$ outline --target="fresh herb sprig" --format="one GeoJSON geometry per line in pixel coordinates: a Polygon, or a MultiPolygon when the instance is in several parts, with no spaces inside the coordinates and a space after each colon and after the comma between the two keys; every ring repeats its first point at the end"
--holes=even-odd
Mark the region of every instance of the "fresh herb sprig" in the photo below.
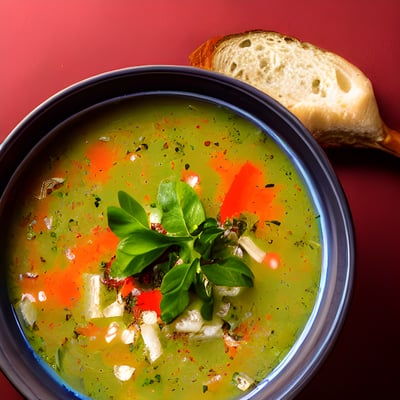
{"type": "Polygon", "coordinates": [[[111,268],[111,275],[116,278],[123,278],[140,274],[145,268],[156,263],[162,256],[169,255],[167,262],[163,264],[164,274],[161,285],[162,298],[161,303],[161,319],[168,324],[184,311],[190,301],[190,292],[194,292],[203,302],[201,311],[204,318],[210,320],[213,312],[213,286],[246,287],[253,286],[254,275],[247,265],[239,257],[229,254],[222,258],[218,256],[224,243],[224,231],[213,218],[207,218],[204,208],[199,197],[192,187],[182,181],[164,180],[159,185],[157,199],[158,206],[161,211],[161,225],[165,233],[161,233],[151,228],[148,216],[142,205],[124,191],[118,192],[119,207],[110,206],[107,211],[109,227],[120,239],[117,249],[116,258],[111,268]]]}

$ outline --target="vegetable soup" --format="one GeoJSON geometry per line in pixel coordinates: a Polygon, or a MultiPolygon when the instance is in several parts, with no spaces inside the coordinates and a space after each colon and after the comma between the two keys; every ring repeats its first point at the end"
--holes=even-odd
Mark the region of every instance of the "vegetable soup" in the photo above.
{"type": "Polygon", "coordinates": [[[29,162],[35,166],[20,172],[12,214],[5,226],[8,240],[2,259],[9,272],[10,296],[28,341],[36,353],[57,372],[74,391],[93,399],[180,399],[195,398],[230,399],[239,398],[253,389],[284,359],[304,328],[313,309],[320,284],[322,251],[320,240],[319,217],[304,182],[288,156],[261,127],[227,108],[184,96],[149,95],[118,100],[88,111],[57,128],[50,143],[45,143],[29,162]]]}

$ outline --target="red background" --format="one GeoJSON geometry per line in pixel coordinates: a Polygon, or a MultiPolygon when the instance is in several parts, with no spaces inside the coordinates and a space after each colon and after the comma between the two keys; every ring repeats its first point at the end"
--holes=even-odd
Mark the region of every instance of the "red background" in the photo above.
{"type": "MultiPolygon", "coordinates": [[[[259,28],[279,31],[313,43],[340,54],[358,66],[372,81],[383,119],[390,127],[400,130],[400,81],[399,77],[400,45],[400,2],[396,0],[337,0],[333,1],[303,0],[268,1],[244,0],[161,0],[133,1],[71,0],[67,1],[43,0],[30,1],[0,0],[0,142],[26,114],[52,94],[77,81],[108,70],[147,64],[188,64],[188,54],[204,41],[212,36],[259,28]]],[[[398,390],[399,331],[400,303],[398,298],[400,273],[397,247],[398,243],[400,184],[400,160],[381,151],[351,150],[328,151],[328,155],[346,193],[353,216],[357,241],[357,268],[353,298],[348,317],[335,347],[320,370],[298,398],[303,399],[362,399],[391,398],[398,390]]],[[[0,397],[15,400],[22,398],[0,373],[0,397]]]]}

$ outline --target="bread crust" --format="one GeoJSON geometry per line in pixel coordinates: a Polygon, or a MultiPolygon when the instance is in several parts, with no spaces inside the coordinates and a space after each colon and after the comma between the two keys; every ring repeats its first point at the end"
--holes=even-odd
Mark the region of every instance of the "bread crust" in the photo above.
{"type": "Polygon", "coordinates": [[[388,131],[381,118],[371,82],[357,67],[338,55],[307,42],[302,42],[296,38],[273,31],[257,29],[212,38],[203,43],[189,55],[189,62],[193,66],[219,72],[244,81],[266,93],[282,104],[300,120],[322,146],[327,147],[347,145],[380,148],[400,156],[400,147],[393,149],[388,147],[388,142],[395,143],[398,142],[385,140],[388,131]],[[326,79],[317,90],[325,90],[325,96],[315,96],[310,89],[305,90],[296,75],[302,73],[307,80],[312,73],[319,74],[326,79]],[[264,71],[260,66],[260,53],[271,62],[280,57],[287,57],[288,66],[281,65],[265,79],[264,71]],[[306,59],[309,66],[298,65],[290,53],[293,49],[306,59]],[[288,49],[287,56],[281,54],[274,48],[276,39],[282,46],[288,49]],[[246,40],[264,44],[258,52],[246,44],[246,40]],[[234,68],[237,63],[239,68],[234,68]],[[284,71],[278,71],[279,67],[284,71]],[[318,64],[317,69],[314,64],[318,64]]]}

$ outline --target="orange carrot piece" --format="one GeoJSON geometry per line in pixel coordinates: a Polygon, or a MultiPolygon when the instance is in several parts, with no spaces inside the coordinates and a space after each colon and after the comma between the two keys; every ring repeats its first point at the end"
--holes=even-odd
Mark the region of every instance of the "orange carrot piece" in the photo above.
{"type": "Polygon", "coordinates": [[[99,327],[91,322],[90,322],[85,326],[78,326],[75,330],[77,333],[83,336],[90,337],[96,337],[102,335],[104,335],[106,329],[104,328],[99,327]]]}
{"type": "Polygon", "coordinates": [[[91,180],[98,181],[103,183],[108,180],[109,176],[109,171],[113,165],[116,159],[116,150],[112,148],[108,142],[98,141],[89,147],[86,152],[85,155],[89,162],[89,164],[87,168],[88,172],[88,179],[91,180]]]}
{"type": "Polygon", "coordinates": [[[227,219],[231,219],[235,217],[239,217],[240,213],[245,212],[256,214],[263,220],[273,219],[276,218],[275,211],[271,205],[276,195],[275,190],[265,187],[265,180],[262,171],[248,161],[241,167],[240,171],[236,174],[230,187],[224,198],[220,211],[220,216],[222,223],[227,219]]]}
{"type": "Polygon", "coordinates": [[[280,266],[280,262],[281,262],[279,254],[275,253],[267,253],[263,261],[268,267],[272,269],[276,269],[280,266]]]}
{"type": "Polygon", "coordinates": [[[120,292],[122,296],[122,297],[126,297],[131,293],[135,286],[134,283],[133,277],[127,277],[123,282],[120,292]]]}
{"type": "Polygon", "coordinates": [[[138,297],[137,295],[137,300],[136,307],[142,311],[155,311],[159,317],[161,315],[161,311],[160,306],[162,295],[160,290],[159,289],[155,289],[153,290],[142,292],[138,297]]]}

